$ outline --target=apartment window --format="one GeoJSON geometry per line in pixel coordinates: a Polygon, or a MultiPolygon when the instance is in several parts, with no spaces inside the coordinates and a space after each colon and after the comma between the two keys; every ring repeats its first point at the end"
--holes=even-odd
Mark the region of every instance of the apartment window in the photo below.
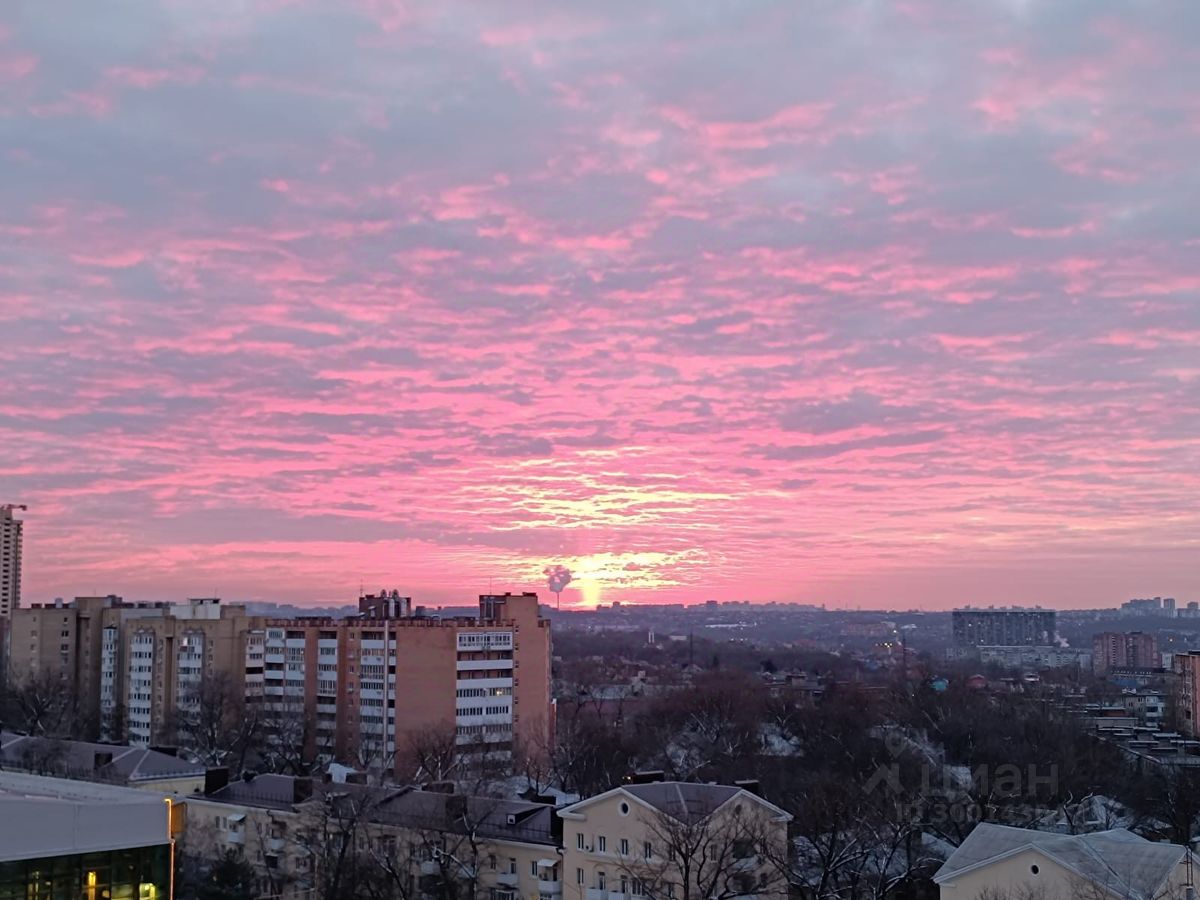
{"type": "Polygon", "coordinates": [[[754,841],[746,839],[742,839],[733,841],[732,852],[733,858],[739,860],[752,858],[755,852],[754,841]]]}
{"type": "Polygon", "coordinates": [[[606,888],[606,875],[604,871],[597,871],[596,876],[596,883],[597,889],[604,891],[606,888]]]}
{"type": "Polygon", "coordinates": [[[585,881],[584,868],[577,868],[576,873],[576,883],[579,885],[583,885],[585,881]]]}
{"type": "Polygon", "coordinates": [[[606,837],[601,835],[597,837],[597,852],[606,852],[606,837]]]}
{"type": "Polygon", "coordinates": [[[635,878],[631,881],[632,894],[640,897],[645,895],[645,888],[644,883],[641,879],[635,878]]]}
{"type": "Polygon", "coordinates": [[[510,874],[518,874],[517,861],[515,858],[509,858],[507,872],[510,874]]]}
{"type": "Polygon", "coordinates": [[[495,855],[491,854],[488,858],[489,869],[495,870],[497,866],[497,859],[495,855]]]}
{"type": "Polygon", "coordinates": [[[629,853],[629,843],[627,839],[621,838],[619,844],[619,851],[622,856],[627,856],[629,853]]]}
{"type": "Polygon", "coordinates": [[[581,832],[577,834],[577,849],[582,850],[585,848],[585,839],[584,834],[581,832]]]}
{"type": "Polygon", "coordinates": [[[536,877],[538,873],[537,871],[538,867],[537,860],[531,861],[530,872],[531,876],[536,877]]]}
{"type": "Polygon", "coordinates": [[[666,894],[667,900],[674,900],[675,896],[675,887],[674,883],[668,882],[665,886],[666,890],[666,894]]]}
{"type": "Polygon", "coordinates": [[[628,894],[628,884],[627,879],[625,875],[620,875],[620,893],[624,894],[628,894]]]}

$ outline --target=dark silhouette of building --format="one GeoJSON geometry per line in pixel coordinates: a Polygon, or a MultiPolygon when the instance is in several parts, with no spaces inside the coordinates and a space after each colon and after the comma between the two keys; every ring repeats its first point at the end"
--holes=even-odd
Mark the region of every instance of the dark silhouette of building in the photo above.
{"type": "Polygon", "coordinates": [[[1056,627],[1056,611],[1037,608],[1006,607],[981,609],[969,608],[954,610],[952,614],[953,639],[955,644],[961,646],[1047,646],[1055,643],[1056,627]]]}

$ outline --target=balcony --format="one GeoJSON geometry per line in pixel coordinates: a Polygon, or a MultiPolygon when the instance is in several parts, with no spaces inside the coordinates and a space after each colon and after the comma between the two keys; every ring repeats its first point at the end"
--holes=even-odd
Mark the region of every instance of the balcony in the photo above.
{"type": "Polygon", "coordinates": [[[231,845],[244,846],[245,840],[245,835],[244,831],[238,830],[228,830],[225,835],[225,842],[231,845]]]}
{"type": "Polygon", "coordinates": [[[754,871],[758,869],[760,864],[759,858],[754,855],[734,859],[732,867],[734,871],[741,872],[754,871]]]}
{"type": "Polygon", "coordinates": [[[441,871],[440,864],[434,860],[423,860],[420,864],[420,874],[423,876],[429,876],[440,875],[441,871]]]}
{"type": "Polygon", "coordinates": [[[265,852],[272,854],[277,854],[281,852],[287,844],[284,838],[270,837],[265,841],[265,852]]]}
{"type": "Polygon", "coordinates": [[[519,886],[519,875],[515,872],[503,872],[497,874],[496,881],[498,885],[508,887],[515,888],[519,886]]]}
{"type": "Polygon", "coordinates": [[[587,888],[585,900],[608,900],[609,895],[607,890],[602,888],[587,888]]]}
{"type": "Polygon", "coordinates": [[[495,659],[493,660],[459,660],[456,664],[456,668],[458,672],[471,671],[498,670],[511,670],[513,667],[513,659],[495,659]]]}
{"type": "Polygon", "coordinates": [[[557,896],[562,894],[562,881],[557,879],[550,880],[539,877],[537,881],[537,889],[540,894],[557,896]]]}

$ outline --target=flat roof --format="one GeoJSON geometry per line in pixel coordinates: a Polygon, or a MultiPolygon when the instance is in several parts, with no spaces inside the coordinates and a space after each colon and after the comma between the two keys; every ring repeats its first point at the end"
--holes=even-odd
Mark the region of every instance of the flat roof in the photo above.
{"type": "Polygon", "coordinates": [[[161,845],[169,842],[170,804],[161,797],[138,790],[102,784],[0,771],[0,862],[161,845]]]}

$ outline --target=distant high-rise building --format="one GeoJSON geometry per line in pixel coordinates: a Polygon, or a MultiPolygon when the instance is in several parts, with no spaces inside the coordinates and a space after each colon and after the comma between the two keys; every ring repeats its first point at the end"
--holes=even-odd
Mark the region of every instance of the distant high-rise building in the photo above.
{"type": "Polygon", "coordinates": [[[1104,632],[1093,636],[1092,671],[1097,675],[1103,675],[1115,668],[1158,668],[1162,664],[1155,636],[1144,632],[1104,632]]]}
{"type": "Polygon", "coordinates": [[[0,618],[7,618],[20,606],[23,521],[14,517],[14,510],[25,508],[12,505],[2,505],[0,509],[0,618]]]}
{"type": "Polygon", "coordinates": [[[1119,614],[1124,617],[1152,616],[1174,618],[1177,613],[1175,598],[1152,597],[1154,598],[1134,598],[1121,605],[1119,614]]]}
{"type": "Polygon", "coordinates": [[[1049,646],[1055,642],[1056,630],[1056,611],[1037,608],[1006,607],[1002,608],[967,608],[954,610],[952,614],[953,639],[955,644],[961,646],[1049,646]]]}

